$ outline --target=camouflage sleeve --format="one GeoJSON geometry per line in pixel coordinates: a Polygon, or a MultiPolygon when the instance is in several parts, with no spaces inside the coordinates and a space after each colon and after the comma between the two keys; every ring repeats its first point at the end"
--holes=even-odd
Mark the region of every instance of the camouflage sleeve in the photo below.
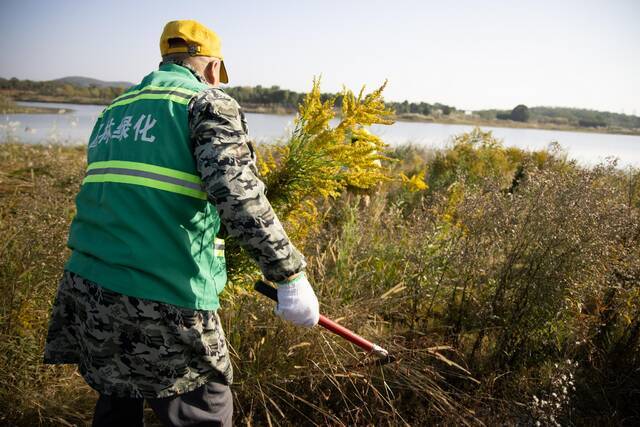
{"type": "Polygon", "coordinates": [[[236,101],[220,89],[213,88],[197,94],[189,103],[189,115],[190,137],[193,143],[195,160],[210,202],[215,206],[229,235],[238,240],[240,244],[258,264],[266,279],[272,281],[281,281],[303,270],[306,264],[303,256],[290,241],[266,196],[264,183],[259,179],[255,161],[255,153],[248,139],[246,122],[243,112],[236,101]]]}

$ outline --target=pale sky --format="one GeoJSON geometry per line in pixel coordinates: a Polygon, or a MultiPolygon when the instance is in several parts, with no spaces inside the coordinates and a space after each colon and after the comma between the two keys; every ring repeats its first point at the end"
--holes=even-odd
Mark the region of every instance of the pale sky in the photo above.
{"type": "Polygon", "coordinates": [[[640,115],[640,0],[583,1],[503,1],[499,0],[397,1],[300,0],[296,1],[184,1],[0,0],[0,47],[5,57],[0,64],[0,76],[45,80],[71,75],[136,82],[156,67],[159,59],[158,40],[165,22],[176,19],[196,19],[220,34],[231,85],[275,85],[297,91],[308,91],[314,75],[322,75],[323,91],[336,92],[344,85],[357,91],[364,84],[373,89],[387,79],[386,100],[440,102],[463,109],[510,108],[518,104],[581,107],[640,115]]]}

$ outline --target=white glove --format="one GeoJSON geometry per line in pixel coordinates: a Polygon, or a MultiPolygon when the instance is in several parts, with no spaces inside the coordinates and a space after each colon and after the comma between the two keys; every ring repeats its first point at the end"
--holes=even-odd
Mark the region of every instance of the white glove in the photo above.
{"type": "Polygon", "coordinates": [[[292,280],[278,283],[277,291],[278,301],[275,311],[276,314],[286,320],[298,326],[311,327],[317,324],[319,320],[319,304],[316,296],[304,272],[302,272],[292,280]]]}

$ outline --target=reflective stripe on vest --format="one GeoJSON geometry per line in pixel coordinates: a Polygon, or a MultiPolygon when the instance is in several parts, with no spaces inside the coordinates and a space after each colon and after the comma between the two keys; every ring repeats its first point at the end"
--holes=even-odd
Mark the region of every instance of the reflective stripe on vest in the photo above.
{"type": "Polygon", "coordinates": [[[100,118],[106,112],[115,107],[129,104],[144,99],[157,99],[168,100],[182,104],[188,104],[192,96],[198,92],[179,87],[164,87],[148,85],[139,90],[127,92],[114,100],[100,115],[100,118]]]}
{"type": "Polygon", "coordinates": [[[219,238],[215,238],[214,243],[214,255],[220,257],[224,257],[225,240],[219,238]]]}
{"type": "Polygon", "coordinates": [[[145,163],[112,160],[95,162],[88,165],[86,176],[82,185],[90,183],[102,183],[106,182],[130,184],[143,186],[175,193],[203,200],[207,199],[206,193],[202,191],[202,182],[198,176],[175,170],[145,163]]]}

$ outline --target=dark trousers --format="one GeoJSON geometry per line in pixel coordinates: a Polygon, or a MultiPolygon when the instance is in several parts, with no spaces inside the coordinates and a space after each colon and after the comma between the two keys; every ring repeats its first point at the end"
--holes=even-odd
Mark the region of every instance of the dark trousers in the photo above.
{"type": "Polygon", "coordinates": [[[148,404],[165,426],[178,427],[215,426],[230,427],[232,423],[233,400],[230,388],[226,385],[216,382],[210,382],[193,391],[183,394],[159,399],[119,398],[101,394],[96,405],[92,427],[105,427],[109,426],[124,427],[140,427],[144,426],[143,417],[144,401],[148,404]]]}

